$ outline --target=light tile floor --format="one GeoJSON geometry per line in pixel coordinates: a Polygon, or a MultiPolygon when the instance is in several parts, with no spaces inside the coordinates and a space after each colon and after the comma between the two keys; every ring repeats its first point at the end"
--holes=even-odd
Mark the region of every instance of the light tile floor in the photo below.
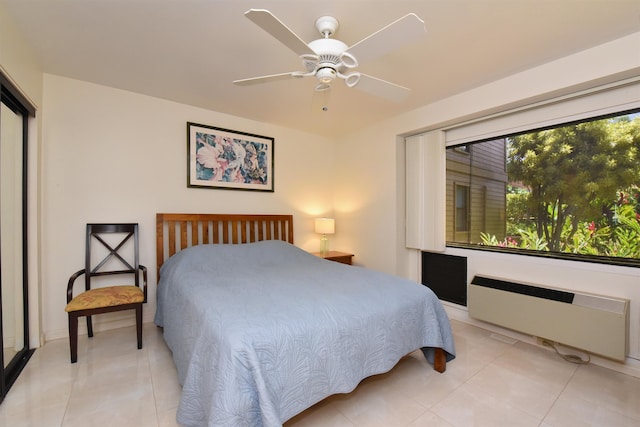
{"type": "MultiPolygon", "coordinates": [[[[434,372],[419,351],[404,358],[388,373],[364,380],[351,394],[333,396],[288,421],[284,427],[398,427],[537,426],[541,427],[596,426],[640,426],[640,379],[621,374],[595,365],[577,365],[564,361],[549,349],[499,337],[488,331],[453,320],[458,359],[449,363],[445,374],[434,372]]],[[[85,336],[79,337],[79,360],[77,364],[69,364],[68,340],[53,341],[38,349],[0,407],[0,426],[12,427],[97,426],[137,427],[146,426],[176,426],[175,413],[180,394],[175,366],[158,328],[149,323],[144,330],[144,349],[136,350],[134,327],[96,333],[91,341],[85,336]]]]}

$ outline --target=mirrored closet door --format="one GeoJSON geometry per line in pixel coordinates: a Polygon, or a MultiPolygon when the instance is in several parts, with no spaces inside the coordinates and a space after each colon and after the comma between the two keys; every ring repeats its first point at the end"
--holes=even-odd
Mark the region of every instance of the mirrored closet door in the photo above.
{"type": "Polygon", "coordinates": [[[0,403],[28,360],[32,352],[29,348],[28,308],[27,299],[27,231],[26,223],[27,195],[27,135],[29,111],[20,100],[20,96],[5,78],[0,75],[0,162],[0,332],[0,342],[2,346],[0,357],[0,403]]]}

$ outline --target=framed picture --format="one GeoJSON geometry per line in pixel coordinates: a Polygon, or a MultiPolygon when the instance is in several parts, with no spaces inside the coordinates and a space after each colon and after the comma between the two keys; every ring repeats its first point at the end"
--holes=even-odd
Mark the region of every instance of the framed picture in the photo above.
{"type": "Polygon", "coordinates": [[[274,138],[257,135],[220,128],[187,122],[187,142],[188,148],[187,187],[267,191],[274,192],[274,138]]]}

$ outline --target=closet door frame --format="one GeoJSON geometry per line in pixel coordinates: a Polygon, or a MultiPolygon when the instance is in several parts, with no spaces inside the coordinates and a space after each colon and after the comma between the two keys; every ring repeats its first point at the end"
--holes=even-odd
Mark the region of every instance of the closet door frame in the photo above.
{"type": "MultiPolygon", "coordinates": [[[[28,133],[29,117],[35,117],[35,109],[31,104],[4,75],[0,74],[0,103],[21,117],[21,172],[20,176],[21,190],[21,222],[20,235],[22,239],[21,251],[22,263],[21,269],[22,281],[22,298],[23,334],[23,348],[17,351],[10,361],[4,361],[4,354],[0,351],[0,404],[35,350],[29,348],[28,271],[28,229],[27,225],[28,217],[28,133]]],[[[2,313],[2,294],[0,285],[0,344],[3,344],[2,313]]],[[[1,253],[0,254],[0,269],[2,268],[1,253]]],[[[0,114],[0,123],[2,118],[0,114]]]]}

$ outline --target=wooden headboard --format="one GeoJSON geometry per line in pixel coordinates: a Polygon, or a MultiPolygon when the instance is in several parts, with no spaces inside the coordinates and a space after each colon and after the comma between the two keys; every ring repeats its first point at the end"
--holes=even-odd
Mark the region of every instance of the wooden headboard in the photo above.
{"type": "Polygon", "coordinates": [[[156,251],[157,275],[158,281],[160,276],[160,268],[166,259],[183,249],[200,244],[237,243],[247,243],[265,240],[282,240],[293,244],[293,215],[247,214],[192,214],[156,213],[156,251]]]}

